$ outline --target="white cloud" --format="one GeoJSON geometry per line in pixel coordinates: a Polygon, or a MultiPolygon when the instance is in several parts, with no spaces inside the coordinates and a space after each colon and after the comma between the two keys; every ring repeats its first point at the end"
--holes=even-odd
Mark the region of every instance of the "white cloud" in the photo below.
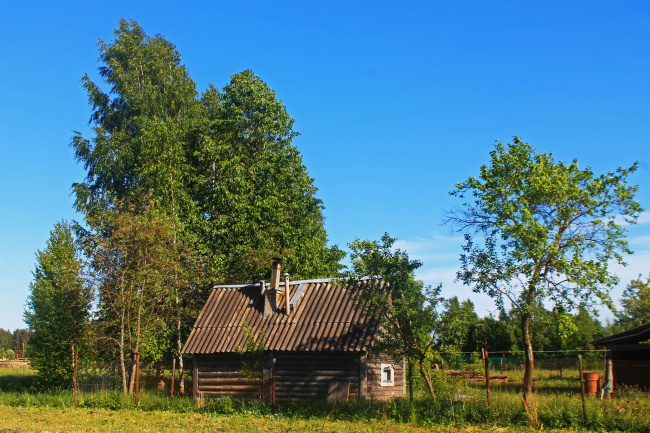
{"type": "Polygon", "coordinates": [[[640,214],[638,220],[637,219],[637,224],[646,224],[650,223],[650,213],[649,211],[645,211],[640,214]]]}

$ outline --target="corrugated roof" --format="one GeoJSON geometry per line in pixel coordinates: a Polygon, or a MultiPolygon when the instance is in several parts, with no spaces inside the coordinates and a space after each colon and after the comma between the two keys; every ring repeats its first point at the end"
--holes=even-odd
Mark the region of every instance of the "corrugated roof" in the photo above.
{"type": "Polygon", "coordinates": [[[649,339],[650,339],[650,323],[640,326],[593,341],[590,343],[599,346],[604,346],[640,343],[649,339]]]}
{"type": "Polygon", "coordinates": [[[284,292],[279,303],[280,307],[275,314],[263,317],[264,298],[259,285],[244,285],[218,286],[214,288],[195,323],[190,335],[183,348],[181,353],[194,354],[227,353],[235,351],[246,344],[245,326],[251,326],[254,335],[260,335],[263,330],[265,337],[265,350],[282,351],[362,351],[367,349],[377,331],[377,322],[366,314],[365,306],[359,304],[348,287],[337,286],[336,281],[327,279],[290,282],[289,286],[292,309],[290,316],[285,315],[284,292]]]}

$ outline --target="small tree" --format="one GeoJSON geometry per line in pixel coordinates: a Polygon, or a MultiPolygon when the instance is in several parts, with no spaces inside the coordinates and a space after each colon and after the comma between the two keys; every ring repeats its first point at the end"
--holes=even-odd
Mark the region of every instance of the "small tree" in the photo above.
{"type": "Polygon", "coordinates": [[[84,236],[86,253],[90,260],[87,278],[97,290],[98,297],[96,317],[99,338],[110,347],[116,349],[120,362],[123,393],[133,389],[133,373],[129,384],[126,361],[130,356],[135,362],[135,354],[140,353],[145,360],[154,361],[172,350],[170,330],[175,328],[180,313],[176,301],[177,297],[182,298],[184,307],[197,299],[196,278],[200,271],[199,261],[194,252],[183,243],[176,241],[174,221],[151,203],[135,204],[123,201],[106,204],[106,210],[88,218],[90,229],[84,236]]]}
{"type": "Polygon", "coordinates": [[[410,260],[406,252],[393,248],[396,240],[385,233],[380,242],[356,240],[349,244],[351,251],[352,269],[342,274],[355,287],[359,302],[366,305],[369,313],[378,321],[380,332],[371,349],[378,353],[387,353],[399,360],[406,356],[418,363],[419,371],[427,386],[429,392],[433,396],[434,392],[430,369],[430,362],[438,333],[439,320],[436,308],[441,301],[439,296],[440,286],[435,287],[427,286],[414,278],[414,271],[422,265],[420,261],[410,260]]]}
{"type": "Polygon", "coordinates": [[[631,281],[627,286],[623,294],[621,301],[623,309],[618,315],[618,321],[621,326],[625,328],[630,328],[650,323],[650,274],[644,283],[640,274],[638,279],[631,281]]]}
{"type": "Polygon", "coordinates": [[[89,321],[89,311],[92,294],[89,288],[85,286],[80,276],[81,261],[78,256],[71,228],[66,222],[59,222],[52,231],[45,250],[37,252],[37,263],[24,317],[32,333],[29,343],[31,361],[44,384],[51,386],[69,386],[72,382],[72,345],[77,351],[85,342],[85,336],[89,321]]]}
{"type": "Polygon", "coordinates": [[[521,314],[522,341],[526,358],[523,395],[525,404],[530,405],[532,394],[533,348],[529,331],[531,313],[536,304],[545,299],[568,308],[575,304],[587,306],[598,300],[611,306],[608,290],[619,281],[607,268],[611,260],[623,264],[622,253],[631,253],[625,238],[626,229],[620,222],[635,223],[642,208],[634,199],[637,187],[628,185],[627,177],[636,170],[637,165],[598,176],[589,168],[581,170],[575,160],[570,165],[555,161],[552,155],[535,153],[532,147],[515,136],[514,143],[504,146],[498,142],[491,154],[491,165],[481,167],[479,177],[472,177],[461,183],[449,194],[468,201],[446,214],[453,229],[466,234],[458,279],[478,292],[488,293],[501,305],[506,297],[521,314]]]}

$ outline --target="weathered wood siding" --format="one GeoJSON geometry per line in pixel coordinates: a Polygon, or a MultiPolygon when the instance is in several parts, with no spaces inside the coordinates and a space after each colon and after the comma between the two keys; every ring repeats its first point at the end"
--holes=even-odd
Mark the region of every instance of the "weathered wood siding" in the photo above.
{"type": "Polygon", "coordinates": [[[242,371],[242,356],[226,354],[228,355],[195,356],[196,361],[194,375],[196,379],[195,388],[198,396],[210,397],[229,396],[236,398],[253,399],[260,399],[263,395],[263,383],[261,379],[253,379],[246,376],[242,371]]]}
{"type": "Polygon", "coordinates": [[[369,354],[367,357],[367,397],[380,400],[388,400],[394,398],[398,398],[405,397],[406,393],[406,376],[405,359],[398,362],[388,356],[369,354]],[[394,384],[391,386],[381,386],[381,364],[392,364],[394,371],[394,384]]]}
{"type": "Polygon", "coordinates": [[[331,395],[333,388],[349,388],[349,397],[357,397],[359,393],[359,355],[352,353],[324,353],[312,354],[290,353],[275,354],[275,364],[272,374],[274,381],[275,399],[324,399],[331,395]]]}
{"type": "Polygon", "coordinates": [[[227,354],[203,355],[195,355],[196,396],[210,397],[229,396],[236,398],[255,399],[326,399],[335,393],[341,398],[341,389],[346,397],[359,397],[359,353],[267,353],[263,363],[262,379],[251,379],[242,372],[242,356],[227,354]]]}

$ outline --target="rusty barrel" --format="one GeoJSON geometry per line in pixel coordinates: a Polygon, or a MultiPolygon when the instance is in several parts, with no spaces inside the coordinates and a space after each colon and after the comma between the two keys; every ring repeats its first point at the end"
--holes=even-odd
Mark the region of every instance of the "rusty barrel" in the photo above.
{"type": "Polygon", "coordinates": [[[598,391],[599,387],[599,379],[600,375],[597,373],[583,373],[583,377],[586,395],[593,396],[597,396],[598,391]]]}

